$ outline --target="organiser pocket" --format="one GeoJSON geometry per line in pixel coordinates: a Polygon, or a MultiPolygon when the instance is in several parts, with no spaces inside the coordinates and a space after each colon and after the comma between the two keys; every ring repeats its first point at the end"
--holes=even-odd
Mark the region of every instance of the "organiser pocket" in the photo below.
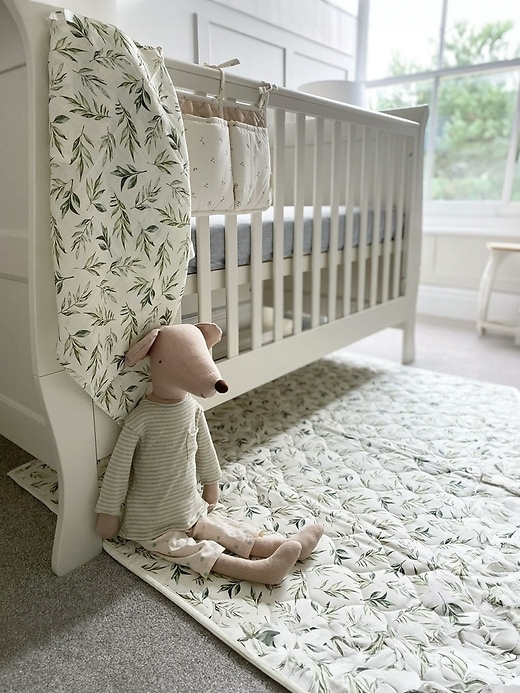
{"type": "Polygon", "coordinates": [[[242,122],[229,121],[229,129],[235,210],[250,211],[262,210],[271,205],[271,171],[269,142],[267,128],[247,124],[242,122]]]}
{"type": "Polygon", "coordinates": [[[204,214],[261,211],[267,209],[271,203],[271,169],[268,131],[265,125],[265,112],[234,107],[221,107],[217,101],[211,103],[185,99],[181,103],[189,161],[191,193],[192,216],[204,214]]]}
{"type": "Polygon", "coordinates": [[[227,122],[221,118],[215,117],[206,118],[187,114],[183,116],[189,160],[192,207],[192,214],[233,211],[234,207],[233,181],[229,132],[227,122]]]}

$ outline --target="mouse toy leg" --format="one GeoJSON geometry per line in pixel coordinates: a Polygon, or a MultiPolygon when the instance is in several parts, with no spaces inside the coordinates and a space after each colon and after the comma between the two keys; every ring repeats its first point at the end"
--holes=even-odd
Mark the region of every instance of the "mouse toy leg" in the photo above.
{"type": "Polygon", "coordinates": [[[212,571],[231,578],[269,585],[275,585],[280,583],[295,564],[301,554],[302,548],[297,541],[285,541],[269,557],[257,560],[253,560],[225,554],[220,555],[213,566],[212,571]]]}
{"type": "Polygon", "coordinates": [[[266,535],[259,536],[256,540],[251,550],[251,556],[260,557],[267,557],[273,554],[273,552],[287,541],[296,541],[301,544],[302,549],[299,558],[302,561],[309,557],[323,535],[324,529],[321,525],[314,524],[305,527],[296,534],[287,538],[280,534],[266,535]]]}

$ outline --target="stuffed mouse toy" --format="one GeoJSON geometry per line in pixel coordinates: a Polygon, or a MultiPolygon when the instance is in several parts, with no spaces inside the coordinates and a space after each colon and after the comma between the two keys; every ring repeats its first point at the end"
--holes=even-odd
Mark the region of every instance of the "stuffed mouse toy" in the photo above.
{"type": "Polygon", "coordinates": [[[221,471],[202,407],[191,395],[206,398],[229,390],[208,350],[221,339],[221,329],[212,322],[196,325],[186,324],[163,327],[151,331],[128,351],[125,361],[131,367],[146,356],[150,358],[152,389],[127,417],[108,465],[96,507],[98,515],[97,531],[105,539],[118,534],[173,562],[187,566],[205,577],[212,571],[232,578],[267,584],[279,584],[297,561],[308,557],[323,534],[323,528],[316,524],[305,527],[289,539],[279,534],[263,535],[261,530],[212,511],[219,500],[221,471]],[[199,480],[202,486],[202,495],[198,487],[199,480]]]}

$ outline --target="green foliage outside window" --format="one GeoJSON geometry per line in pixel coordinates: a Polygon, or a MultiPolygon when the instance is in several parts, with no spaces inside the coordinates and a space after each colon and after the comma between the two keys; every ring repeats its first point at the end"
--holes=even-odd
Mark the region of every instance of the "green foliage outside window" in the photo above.
{"type": "MultiPolygon", "coordinates": [[[[435,154],[429,196],[434,200],[501,200],[505,167],[509,146],[519,83],[519,71],[454,76],[442,75],[439,80],[435,137],[435,154]]],[[[504,60],[510,47],[508,36],[514,26],[512,20],[485,24],[479,31],[471,28],[468,22],[459,22],[453,25],[452,33],[446,38],[443,57],[444,69],[504,60]]],[[[371,105],[380,110],[432,102],[433,78],[374,90],[376,99],[371,98],[371,105]]],[[[435,58],[423,64],[411,63],[395,53],[388,68],[392,77],[432,71],[435,58]]],[[[520,201],[520,187],[517,183],[512,198],[520,201]]],[[[432,137],[431,122],[427,132],[427,138],[432,137]]]]}

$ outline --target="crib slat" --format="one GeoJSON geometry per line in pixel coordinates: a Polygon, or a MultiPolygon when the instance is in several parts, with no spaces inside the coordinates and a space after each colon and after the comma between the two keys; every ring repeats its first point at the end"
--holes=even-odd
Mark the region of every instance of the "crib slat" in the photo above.
{"type": "MultiPolygon", "coordinates": [[[[411,272],[410,265],[410,230],[413,223],[411,210],[413,209],[414,191],[422,186],[422,179],[418,180],[415,172],[414,159],[418,146],[416,139],[412,137],[407,137],[405,141],[405,190],[403,220],[402,261],[402,267],[401,271],[404,277],[408,278],[411,272]]],[[[401,293],[407,292],[407,286],[401,286],[401,293]]]]}
{"type": "Polygon", "coordinates": [[[314,328],[318,326],[320,322],[321,254],[322,222],[323,188],[324,164],[323,156],[324,140],[324,119],[318,116],[315,120],[314,162],[313,201],[313,226],[311,260],[311,327],[314,328]]]}
{"type": "Polygon", "coordinates": [[[400,294],[402,236],[404,215],[405,189],[406,144],[404,136],[399,134],[397,144],[396,169],[396,225],[394,245],[393,267],[392,298],[397,298],[400,294]]]}
{"type": "Polygon", "coordinates": [[[340,175],[341,153],[341,133],[342,125],[340,121],[334,121],[332,136],[331,167],[331,200],[330,233],[328,257],[328,301],[327,312],[328,320],[332,321],[336,319],[337,287],[338,249],[339,225],[340,175]]]}
{"type": "Polygon", "coordinates": [[[386,176],[385,182],[386,186],[385,204],[385,225],[383,249],[382,293],[381,299],[384,304],[388,301],[390,293],[390,265],[392,246],[392,232],[394,213],[394,181],[395,173],[394,169],[395,147],[395,137],[391,133],[387,133],[386,144],[386,164],[385,168],[386,176]]]}
{"type": "Polygon", "coordinates": [[[353,224],[354,218],[353,209],[354,205],[357,175],[356,168],[356,127],[350,123],[347,123],[347,134],[345,182],[346,208],[345,231],[345,240],[343,252],[343,301],[342,312],[344,317],[350,315],[351,311],[351,297],[353,254],[353,224]]]}
{"type": "MultiPolygon", "coordinates": [[[[378,289],[378,274],[380,242],[381,214],[382,166],[373,165],[374,184],[373,227],[370,260],[370,289],[369,304],[371,308],[377,304],[378,289]]],[[[374,155],[373,162],[379,162],[381,154],[380,130],[375,131],[374,155]]]]}
{"type": "Polygon", "coordinates": [[[251,213],[251,324],[252,338],[251,349],[259,349],[262,345],[262,337],[263,327],[262,323],[263,303],[262,259],[262,216],[261,212],[251,213]]]}
{"type": "Polygon", "coordinates": [[[226,323],[227,345],[227,354],[228,358],[232,358],[238,355],[239,351],[239,312],[238,307],[239,299],[238,256],[237,227],[237,219],[236,215],[226,215],[225,222],[225,262],[226,284],[226,323]]]}
{"type": "Polygon", "coordinates": [[[198,311],[198,322],[212,322],[212,316],[211,268],[210,247],[210,225],[208,216],[198,216],[196,222],[197,271],[198,311]]]}
{"type": "Polygon", "coordinates": [[[275,113],[274,144],[274,196],[273,205],[274,209],[273,248],[273,310],[274,314],[273,335],[274,342],[283,339],[284,294],[283,257],[284,225],[285,183],[285,110],[277,109],[275,113]]]}
{"type": "Polygon", "coordinates": [[[293,280],[292,284],[293,296],[293,334],[298,334],[302,331],[303,313],[303,254],[304,220],[305,168],[305,132],[306,120],[304,114],[298,113],[296,117],[295,152],[294,168],[295,172],[294,189],[294,225],[293,248],[293,280]]]}
{"type": "Polygon", "coordinates": [[[358,255],[358,261],[357,266],[358,270],[357,293],[357,312],[363,311],[365,304],[366,269],[367,247],[368,213],[369,186],[370,184],[370,167],[368,159],[368,153],[369,141],[371,130],[363,126],[360,128],[362,140],[361,145],[360,175],[361,185],[360,212],[358,255]]]}

